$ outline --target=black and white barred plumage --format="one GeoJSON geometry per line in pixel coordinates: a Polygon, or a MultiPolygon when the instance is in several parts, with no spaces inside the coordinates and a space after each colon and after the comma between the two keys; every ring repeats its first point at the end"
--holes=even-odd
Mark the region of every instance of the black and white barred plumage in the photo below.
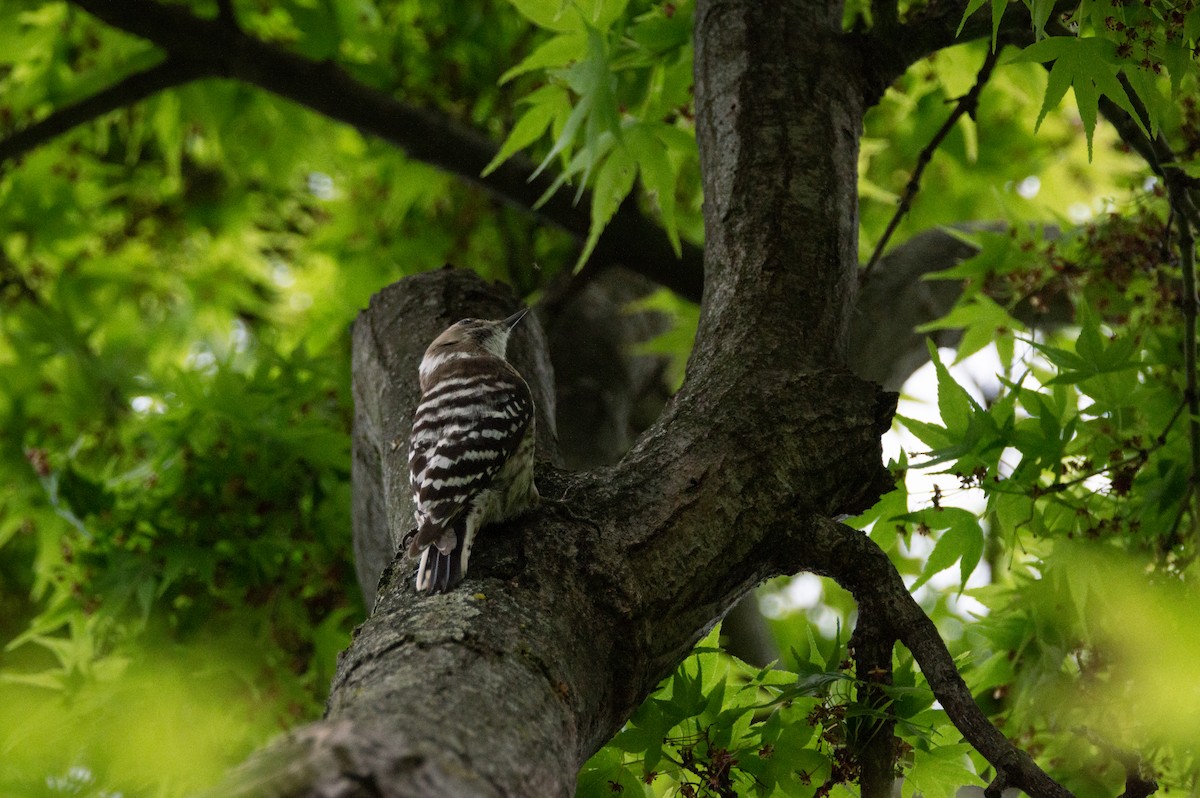
{"type": "Polygon", "coordinates": [[[414,417],[409,452],[410,479],[415,508],[416,532],[409,549],[410,555],[421,555],[416,582],[417,589],[431,594],[451,589],[465,577],[472,544],[481,527],[515,516],[539,500],[533,477],[534,404],[527,383],[505,357],[510,330],[525,315],[525,310],[499,321],[465,319],[449,327],[430,344],[419,367],[422,396],[414,417]]]}

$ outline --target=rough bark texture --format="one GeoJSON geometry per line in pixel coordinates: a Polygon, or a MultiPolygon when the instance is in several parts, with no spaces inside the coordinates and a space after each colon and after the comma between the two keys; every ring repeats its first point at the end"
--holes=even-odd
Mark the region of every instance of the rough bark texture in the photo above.
{"type": "Polygon", "coordinates": [[[696,18],[696,59],[697,137],[702,159],[706,225],[705,302],[693,362],[720,360],[730,352],[755,352],[740,377],[752,381],[758,368],[788,369],[843,366],[857,259],[857,156],[863,109],[860,87],[853,84],[858,56],[840,35],[840,7],[823,8],[818,4],[783,3],[748,8],[741,4],[699,5],[696,18]]]}

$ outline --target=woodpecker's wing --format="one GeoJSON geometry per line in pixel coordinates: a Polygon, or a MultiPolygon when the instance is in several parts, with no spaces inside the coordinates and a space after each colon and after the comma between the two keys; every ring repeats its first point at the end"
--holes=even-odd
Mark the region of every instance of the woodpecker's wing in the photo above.
{"type": "Polygon", "coordinates": [[[438,540],[468,507],[471,499],[487,488],[519,445],[533,417],[534,407],[529,388],[516,370],[499,358],[481,357],[454,360],[439,368],[435,380],[423,397],[415,413],[409,453],[410,477],[418,529],[409,550],[414,555],[438,540]]]}

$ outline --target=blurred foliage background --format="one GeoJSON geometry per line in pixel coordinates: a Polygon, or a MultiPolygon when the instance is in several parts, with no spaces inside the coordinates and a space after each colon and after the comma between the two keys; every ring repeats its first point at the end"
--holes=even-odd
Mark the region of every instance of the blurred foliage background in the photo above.
{"type": "MultiPolygon", "coordinates": [[[[270,736],[319,714],[336,658],[364,611],[355,582],[349,536],[349,324],[375,291],[403,276],[454,262],[510,284],[531,303],[582,260],[626,195],[679,241],[702,239],[691,95],[691,2],[525,0],[446,3],[429,0],[234,2],[243,29],[313,59],[334,59],[367,85],[505,141],[497,160],[522,149],[590,194],[593,236],[585,246],[388,145],[248,86],[215,78],[171,89],[73,130],[2,166],[0,201],[0,794],[19,796],[178,796],[204,786],[270,736]]],[[[1040,51],[1002,58],[973,115],[963,116],[937,151],[892,246],[922,230],[984,219],[1000,227],[969,234],[981,253],[948,275],[968,287],[944,326],[966,328],[963,344],[917,375],[890,446],[901,487],[858,521],[891,555],[949,641],[976,696],[1002,729],[1081,796],[1118,794],[1125,776],[1112,751],[1136,751],[1167,788],[1195,793],[1200,766],[1195,518],[1181,341],[1181,254],[1161,182],[1095,115],[1095,88],[1123,68],[1183,168],[1194,176],[1200,133],[1194,61],[1176,52],[1194,46],[1200,22],[1194,2],[1098,3],[1081,5],[1075,34],[1044,39],[1103,43],[1057,96],[1040,51]],[[1031,327],[1015,319],[1017,306],[1064,297],[1079,308],[1072,323],[1031,327]]],[[[783,652],[777,670],[751,668],[720,653],[718,636],[706,641],[581,775],[581,794],[820,796],[855,786],[848,744],[864,728],[844,661],[854,602],[832,583],[801,575],[764,586],[759,597],[783,652]]],[[[0,6],[0,138],[163,58],[154,46],[105,26],[66,2],[6,0],[0,6]]],[[[986,41],[955,46],[913,65],[868,115],[860,162],[862,260],[880,240],[920,156],[987,56],[986,41]]],[[[988,773],[940,711],[907,653],[898,649],[893,714],[899,718],[905,795],[941,796],[988,773]]],[[[651,302],[677,325],[651,347],[683,367],[696,308],[664,292],[651,302]]],[[[869,9],[850,6],[846,26],[870,25],[869,9]]],[[[181,3],[211,17],[216,3],[181,3]]]]}

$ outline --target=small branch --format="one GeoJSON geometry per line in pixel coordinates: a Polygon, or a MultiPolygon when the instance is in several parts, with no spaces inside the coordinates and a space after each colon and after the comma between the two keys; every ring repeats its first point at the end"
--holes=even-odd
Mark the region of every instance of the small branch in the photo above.
{"type": "MultiPolygon", "coordinates": [[[[991,39],[993,33],[991,7],[986,3],[964,20],[968,3],[964,0],[953,0],[949,2],[926,3],[898,24],[889,25],[886,17],[867,33],[858,35],[860,49],[864,54],[865,95],[871,104],[876,103],[888,86],[914,63],[942,49],[978,39],[991,39]]],[[[1019,5],[1007,10],[996,33],[995,49],[999,50],[1003,45],[1033,41],[1032,19],[1027,8],[1019,5]]],[[[1051,20],[1076,4],[1067,0],[1055,0],[1051,20]]]]}
{"type": "MultiPolygon", "coordinates": [[[[850,646],[854,658],[858,687],[857,702],[875,709],[886,710],[888,697],[883,688],[893,682],[892,656],[896,637],[879,608],[863,604],[860,608],[857,622],[850,646]]],[[[865,715],[856,719],[850,739],[860,766],[860,791],[862,798],[891,798],[895,781],[895,760],[894,717],[891,711],[883,711],[881,719],[865,715]]]]}
{"type": "Polygon", "coordinates": [[[1119,749],[1109,743],[1097,734],[1086,728],[1081,727],[1074,730],[1079,734],[1121,764],[1126,773],[1126,782],[1125,791],[1117,798],[1145,798],[1157,791],[1158,785],[1155,779],[1142,777],[1141,759],[1137,754],[1119,749]]]}
{"type": "Polygon", "coordinates": [[[859,282],[866,281],[880,260],[887,245],[902,219],[907,214],[920,187],[920,181],[935,152],[965,113],[973,117],[977,110],[980,96],[997,62],[1000,48],[988,52],[979,71],[974,86],[959,99],[953,111],[918,157],[916,166],[898,206],[885,231],[878,242],[870,259],[862,271],[859,282]]]}
{"type": "Polygon", "coordinates": [[[186,83],[202,76],[205,71],[196,65],[169,58],[155,66],[127,77],[87,98],[55,110],[46,117],[0,140],[0,164],[19,157],[71,129],[113,111],[139,102],[165,89],[186,83]]]}

